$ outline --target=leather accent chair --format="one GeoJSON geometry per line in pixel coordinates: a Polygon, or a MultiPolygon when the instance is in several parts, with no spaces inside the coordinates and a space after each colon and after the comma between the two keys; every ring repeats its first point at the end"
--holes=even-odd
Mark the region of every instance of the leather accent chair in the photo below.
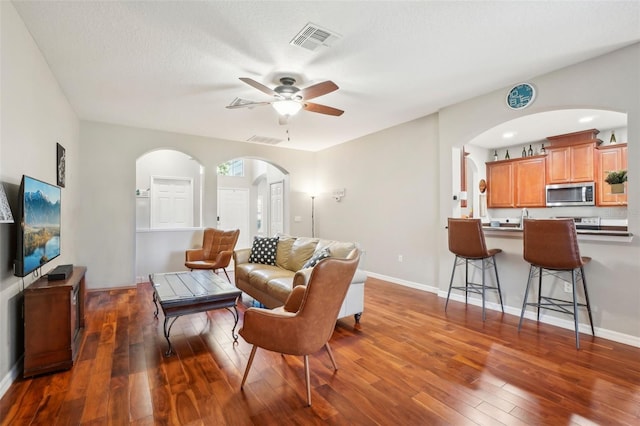
{"type": "Polygon", "coordinates": [[[523,258],[530,264],[530,268],[518,330],[520,331],[527,305],[537,307],[537,322],[540,317],[540,309],[545,309],[571,315],[574,317],[576,348],[579,349],[579,328],[578,307],[587,307],[592,334],[595,336],[592,317],[584,271],[584,267],[592,258],[580,256],[574,219],[524,219],[524,231],[523,235],[524,245],[523,258]],[[542,284],[544,276],[552,276],[558,279],[552,282],[571,282],[572,288],[572,300],[566,300],[542,295],[542,284]],[[531,283],[538,277],[538,298],[536,302],[527,302],[531,283]],[[577,281],[582,281],[585,303],[578,303],[577,296],[577,281]],[[570,280],[566,278],[567,273],[571,274],[570,280]]]}
{"type": "Polygon", "coordinates": [[[445,307],[446,311],[452,289],[465,291],[465,303],[468,303],[468,293],[480,294],[482,301],[482,320],[486,319],[485,307],[486,295],[486,290],[497,290],[503,314],[504,311],[498,273],[496,264],[495,255],[503,251],[499,249],[487,249],[482,224],[480,219],[468,219],[448,218],[448,241],[449,249],[455,256],[445,307]],[[457,266],[465,265],[465,279],[464,286],[453,286],[454,278],[457,266]],[[469,281],[469,265],[481,270],[481,283],[469,281]],[[489,286],[486,282],[486,269],[494,269],[496,286],[489,286]]]}
{"type": "Polygon", "coordinates": [[[352,259],[344,259],[328,258],[320,261],[313,269],[308,284],[294,287],[284,306],[273,309],[249,308],[245,311],[243,325],[239,333],[247,342],[253,345],[241,385],[242,390],[246,380],[258,347],[283,354],[303,356],[307,396],[307,405],[311,407],[311,393],[309,363],[308,356],[325,347],[336,371],[337,366],[328,342],[334,330],[338,314],[358,264],[359,255],[352,259]]]}
{"type": "Polygon", "coordinates": [[[198,269],[207,269],[212,270],[217,273],[217,269],[222,269],[230,282],[230,279],[226,270],[232,258],[235,246],[237,242],[240,231],[236,230],[225,231],[212,228],[205,228],[203,236],[203,244],[201,249],[188,249],[185,253],[185,266],[191,270],[198,269]]]}

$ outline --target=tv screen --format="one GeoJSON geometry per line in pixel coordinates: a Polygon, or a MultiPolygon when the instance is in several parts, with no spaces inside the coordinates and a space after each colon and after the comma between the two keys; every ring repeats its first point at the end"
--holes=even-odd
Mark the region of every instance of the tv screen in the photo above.
{"type": "Polygon", "coordinates": [[[25,175],[22,179],[20,190],[20,223],[17,234],[17,257],[15,265],[15,275],[22,277],[27,275],[60,255],[61,203],[61,189],[54,185],[49,184],[25,175]]]}

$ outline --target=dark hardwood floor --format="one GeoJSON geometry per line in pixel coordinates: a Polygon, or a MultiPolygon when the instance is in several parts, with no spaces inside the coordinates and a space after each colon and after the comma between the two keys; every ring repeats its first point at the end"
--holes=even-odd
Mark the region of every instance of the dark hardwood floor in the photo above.
{"type": "Polygon", "coordinates": [[[365,309],[360,326],[354,326],[353,318],[340,319],[330,343],[340,369],[335,373],[324,350],[310,357],[313,407],[307,408],[302,359],[258,350],[244,393],[239,387],[251,347],[242,340],[234,346],[231,336],[232,315],[224,309],[179,318],[172,329],[172,339],[177,355],[167,358],[162,355],[167,346],[162,333],[162,315],[154,320],[151,287],[143,283],[135,289],[88,293],[85,339],[76,364],[72,370],[15,381],[0,402],[1,425],[76,424],[269,425],[325,424],[364,425],[500,424],[515,425],[640,425],[640,349],[581,334],[581,350],[575,350],[573,331],[527,321],[518,335],[516,317],[488,310],[486,323],[482,323],[480,308],[452,301],[445,315],[443,298],[373,279],[367,280],[365,309]]]}

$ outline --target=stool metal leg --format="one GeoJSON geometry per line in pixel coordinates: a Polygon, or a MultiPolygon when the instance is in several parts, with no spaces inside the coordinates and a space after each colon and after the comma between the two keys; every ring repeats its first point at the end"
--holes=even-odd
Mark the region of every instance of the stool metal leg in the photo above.
{"type": "Polygon", "coordinates": [[[590,303],[588,294],[586,281],[583,267],[580,267],[580,274],[582,282],[585,295],[586,305],[589,318],[591,327],[592,333],[595,337],[595,334],[590,303]]]}
{"type": "Polygon", "coordinates": [[[485,273],[486,269],[486,259],[482,259],[481,261],[482,265],[482,317],[484,322],[486,319],[485,309],[486,291],[485,273]]]}
{"type": "Polygon", "coordinates": [[[468,279],[469,272],[469,259],[465,259],[465,304],[469,303],[468,302],[468,296],[469,278],[468,279]]]}
{"type": "Polygon", "coordinates": [[[540,319],[540,308],[542,301],[542,286],[543,268],[539,266],[538,271],[538,276],[539,280],[538,285],[538,295],[537,316],[537,321],[541,320],[540,319]]]}
{"type": "Polygon", "coordinates": [[[523,305],[519,322],[518,327],[518,332],[520,331],[523,320],[523,317],[526,309],[528,297],[531,281],[534,275],[535,268],[532,264],[530,267],[529,275],[526,288],[524,295],[524,298],[523,305]]]}
{"type": "Polygon", "coordinates": [[[449,300],[453,284],[454,277],[458,259],[458,258],[457,254],[454,260],[451,276],[450,283],[447,296],[445,307],[445,312],[446,312],[448,305],[449,300]]]}
{"type": "Polygon", "coordinates": [[[495,256],[491,256],[491,261],[493,264],[496,280],[497,290],[498,288],[498,293],[502,311],[504,314],[503,300],[502,300],[500,284],[499,279],[496,262],[495,256]]]}
{"type": "Polygon", "coordinates": [[[576,287],[576,269],[571,270],[572,280],[572,291],[573,295],[574,323],[575,328],[576,348],[578,349],[580,348],[579,339],[579,318],[578,305],[576,287]]]}

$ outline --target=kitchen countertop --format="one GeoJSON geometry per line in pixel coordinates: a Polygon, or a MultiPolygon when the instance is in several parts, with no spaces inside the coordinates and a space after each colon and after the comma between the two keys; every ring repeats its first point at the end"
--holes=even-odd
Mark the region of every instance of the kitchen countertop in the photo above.
{"type": "MultiPolygon", "coordinates": [[[[604,241],[621,242],[631,242],[633,238],[633,234],[628,231],[627,227],[619,226],[601,226],[600,229],[595,230],[587,229],[577,229],[578,240],[604,241]]],[[[514,224],[502,224],[498,227],[493,227],[487,224],[483,224],[483,229],[487,235],[494,236],[503,236],[522,237],[523,229],[514,224]]]]}

